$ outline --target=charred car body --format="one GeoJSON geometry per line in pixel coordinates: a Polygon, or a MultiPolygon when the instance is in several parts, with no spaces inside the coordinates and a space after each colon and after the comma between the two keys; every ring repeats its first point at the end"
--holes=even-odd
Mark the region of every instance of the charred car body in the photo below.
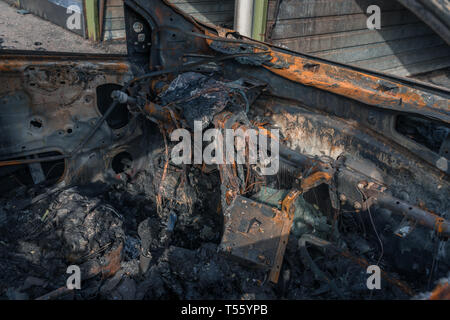
{"type": "MultiPolygon", "coordinates": [[[[199,23],[163,1],[126,0],[125,5],[128,57],[2,52],[0,62],[1,141],[0,164],[3,192],[1,226],[6,238],[2,242],[3,295],[9,297],[53,298],[65,295],[65,266],[80,263],[89,290],[78,293],[84,298],[146,298],[360,298],[373,294],[378,298],[407,298],[429,290],[441,278],[447,276],[450,259],[446,241],[450,233],[449,210],[450,92],[443,87],[348,66],[245,38],[233,31],[199,23]],[[175,165],[170,154],[176,143],[169,140],[172,132],[181,128],[194,132],[193,121],[201,121],[203,129],[258,129],[272,139],[271,129],[279,129],[279,169],[276,175],[262,175],[259,166],[250,163],[175,165]],[[366,268],[371,265],[381,266],[384,290],[371,292],[366,286],[366,268]],[[13,271],[21,263],[36,273],[30,278],[13,271]],[[224,284],[220,293],[210,289],[218,283],[224,284]],[[44,274],[51,274],[55,282],[42,280],[44,274]],[[204,266],[211,263],[213,271],[204,266]]],[[[244,151],[252,141],[244,140],[244,151]]]]}

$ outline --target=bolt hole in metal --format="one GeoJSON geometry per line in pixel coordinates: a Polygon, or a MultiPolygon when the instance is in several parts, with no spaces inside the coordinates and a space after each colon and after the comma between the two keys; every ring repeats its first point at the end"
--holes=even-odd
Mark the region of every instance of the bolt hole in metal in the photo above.
{"type": "Polygon", "coordinates": [[[132,157],[130,153],[126,152],[121,152],[114,157],[111,165],[113,170],[116,174],[119,174],[128,170],[132,167],[133,158],[132,157]]]}
{"type": "Polygon", "coordinates": [[[30,121],[30,126],[31,128],[40,129],[43,127],[43,121],[41,119],[35,118],[30,121]]]}
{"type": "Polygon", "coordinates": [[[93,97],[89,95],[85,96],[85,102],[87,103],[91,103],[93,101],[93,97]]]}

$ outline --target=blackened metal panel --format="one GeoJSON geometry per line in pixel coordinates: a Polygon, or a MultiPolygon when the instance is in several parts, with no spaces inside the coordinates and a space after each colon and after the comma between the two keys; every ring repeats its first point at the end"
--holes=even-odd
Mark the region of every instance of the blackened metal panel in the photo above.
{"type": "MultiPolygon", "coordinates": [[[[202,22],[232,28],[234,19],[234,0],[223,0],[219,1],[215,0],[169,0],[167,1],[179,9],[202,22]]],[[[103,38],[106,40],[115,40],[125,38],[125,23],[123,6],[124,2],[123,0],[106,0],[105,21],[104,20],[105,29],[103,38]]]]}

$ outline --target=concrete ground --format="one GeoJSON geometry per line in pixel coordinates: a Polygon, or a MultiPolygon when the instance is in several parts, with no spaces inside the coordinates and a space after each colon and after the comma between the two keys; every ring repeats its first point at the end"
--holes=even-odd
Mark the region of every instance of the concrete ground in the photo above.
{"type": "Polygon", "coordinates": [[[65,29],[31,14],[23,14],[17,13],[18,9],[0,0],[0,49],[9,49],[39,51],[73,52],[84,53],[115,54],[126,54],[126,48],[125,41],[118,43],[95,43],[65,29]]]}

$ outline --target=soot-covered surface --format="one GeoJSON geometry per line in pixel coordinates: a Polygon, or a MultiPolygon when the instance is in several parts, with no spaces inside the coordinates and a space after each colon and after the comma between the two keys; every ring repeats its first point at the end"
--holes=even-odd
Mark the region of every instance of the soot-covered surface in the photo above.
{"type": "MultiPolygon", "coordinates": [[[[279,283],[275,285],[268,281],[266,272],[248,267],[218,253],[217,248],[222,234],[223,220],[220,210],[220,181],[217,172],[204,173],[200,167],[192,167],[185,172],[169,165],[162,190],[159,185],[164,168],[164,154],[159,157],[155,157],[153,164],[126,182],[112,186],[102,185],[75,186],[63,188],[26,209],[20,209],[21,201],[40,194],[43,190],[20,188],[4,196],[1,201],[0,231],[3,235],[0,247],[0,298],[5,299],[35,299],[66,285],[67,276],[66,270],[69,265],[80,265],[83,273],[82,289],[55,296],[59,299],[335,299],[339,297],[329,284],[315,274],[301,259],[298,243],[301,233],[291,232],[279,283]],[[94,267],[108,264],[108,256],[123,242],[122,260],[115,275],[94,267]],[[141,245],[144,240],[149,248],[145,254],[148,264],[148,271],[140,273],[141,245]],[[169,231],[170,220],[175,215],[176,221],[173,232],[169,231]],[[161,189],[162,197],[157,197],[161,189]]],[[[321,270],[332,279],[345,299],[377,298],[382,299],[409,298],[399,288],[386,283],[383,291],[369,291],[366,286],[367,275],[365,270],[353,262],[341,256],[327,256],[311,247],[309,252],[321,270]]],[[[378,257],[378,251],[372,248],[370,243],[358,234],[358,228],[352,229],[353,217],[347,223],[348,233],[341,244],[371,261],[378,257]]]]}
{"type": "MultiPolygon", "coordinates": [[[[58,186],[51,190],[41,186],[28,187],[23,186],[3,194],[0,201],[0,299],[33,299],[42,298],[65,299],[246,299],[405,299],[431,288],[448,270],[446,262],[434,260],[446,244],[440,240],[435,243],[423,241],[423,229],[403,240],[393,237],[392,227],[399,222],[379,210],[360,212],[348,207],[342,207],[337,226],[330,217],[330,201],[327,187],[314,189],[296,201],[295,218],[289,238],[278,283],[269,282],[267,271],[253,268],[219,252],[218,248],[223,234],[223,182],[220,175],[220,166],[184,165],[173,166],[168,157],[174,145],[154,125],[144,140],[149,146],[148,163],[136,169],[125,156],[121,178],[113,182],[84,185],[58,186]],[[377,264],[389,274],[390,282],[383,278],[381,290],[368,290],[366,266],[377,264]],[[66,291],[67,268],[72,265],[80,266],[82,273],[81,290],[66,291]],[[318,246],[310,246],[305,250],[305,234],[333,242],[337,252],[322,251],[318,246]],[[355,259],[338,252],[350,252],[355,259]]],[[[180,100],[188,100],[183,111],[187,121],[201,120],[204,127],[210,125],[212,117],[222,110],[235,111],[250,123],[245,112],[248,102],[232,99],[230,95],[237,92],[236,85],[189,74],[186,81],[175,79],[167,93],[159,97],[167,104],[180,100]],[[200,110],[198,103],[203,103],[208,99],[208,108],[200,110]]],[[[277,208],[289,190],[275,178],[251,194],[245,196],[277,208]],[[269,198],[259,192],[263,188],[273,193],[269,198]]]]}

